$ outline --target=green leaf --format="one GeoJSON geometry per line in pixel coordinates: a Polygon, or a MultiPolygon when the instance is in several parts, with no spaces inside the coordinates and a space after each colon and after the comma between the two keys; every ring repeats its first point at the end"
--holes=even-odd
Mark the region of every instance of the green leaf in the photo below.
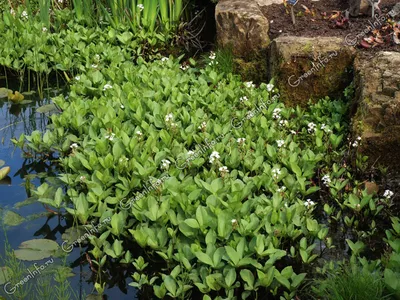
{"type": "Polygon", "coordinates": [[[224,268],[223,274],[225,278],[225,282],[228,287],[230,287],[235,283],[237,276],[235,268],[229,267],[225,267],[227,268],[224,268]]]}
{"type": "Polygon", "coordinates": [[[4,214],[3,219],[4,224],[8,226],[17,226],[24,222],[26,219],[20,215],[12,211],[7,210],[4,214]]]}
{"type": "Polygon", "coordinates": [[[0,180],[4,179],[9,173],[11,169],[9,168],[11,167],[4,167],[0,169],[0,180]]]}
{"type": "Polygon", "coordinates": [[[4,267],[0,267],[0,285],[2,285],[9,281],[11,279],[13,272],[12,274],[12,269],[6,266],[4,267]]]}
{"type": "Polygon", "coordinates": [[[211,258],[206,254],[200,251],[197,251],[195,254],[198,259],[203,263],[208,265],[213,266],[213,262],[211,258]]]}
{"type": "Polygon", "coordinates": [[[172,276],[166,276],[164,279],[164,283],[167,290],[174,296],[176,295],[177,287],[177,285],[175,281],[172,276]]]}
{"type": "Polygon", "coordinates": [[[230,246],[225,246],[225,249],[228,256],[235,266],[238,264],[241,258],[237,252],[230,246]]]}
{"type": "Polygon", "coordinates": [[[246,269],[244,269],[240,271],[240,275],[243,280],[247,283],[248,287],[244,288],[247,290],[247,289],[252,290],[254,287],[254,281],[255,279],[253,274],[250,270],[246,269]]]}

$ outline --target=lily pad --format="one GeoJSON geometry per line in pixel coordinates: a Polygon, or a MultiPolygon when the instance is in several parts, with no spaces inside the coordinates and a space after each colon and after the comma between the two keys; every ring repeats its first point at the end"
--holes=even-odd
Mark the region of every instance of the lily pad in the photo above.
{"type": "Polygon", "coordinates": [[[12,270],[8,267],[4,266],[6,267],[0,267],[0,285],[2,285],[8,282],[12,275],[12,270]]]}
{"type": "Polygon", "coordinates": [[[31,100],[24,100],[18,103],[19,104],[23,105],[28,104],[34,102],[31,100]]]}
{"type": "Polygon", "coordinates": [[[22,92],[23,95],[30,96],[35,94],[37,92],[35,91],[25,91],[27,92],[22,92]]]}
{"type": "Polygon", "coordinates": [[[80,239],[81,240],[85,240],[84,237],[86,232],[85,229],[79,226],[77,227],[71,227],[65,230],[65,231],[62,235],[62,240],[65,241],[67,246],[69,246],[73,244],[76,241],[80,239]]]}
{"type": "Polygon", "coordinates": [[[58,111],[57,107],[53,104],[46,104],[48,105],[44,105],[36,109],[36,112],[41,113],[47,113],[56,112],[58,111]]]}
{"type": "Polygon", "coordinates": [[[11,167],[3,167],[5,168],[1,168],[0,171],[0,180],[4,179],[7,176],[11,169],[9,168],[11,167]]]}
{"type": "Polygon", "coordinates": [[[20,215],[12,211],[9,211],[9,210],[4,213],[3,220],[4,224],[8,226],[17,226],[24,222],[26,219],[20,215]]]}
{"type": "Polygon", "coordinates": [[[12,91],[6,88],[0,88],[0,98],[7,98],[9,94],[9,92],[13,92],[12,91]]]}
{"type": "Polygon", "coordinates": [[[45,239],[34,239],[23,242],[19,247],[20,249],[13,251],[16,257],[21,260],[31,261],[40,260],[52,256],[60,249],[59,245],[55,242],[51,240],[45,239]]]}

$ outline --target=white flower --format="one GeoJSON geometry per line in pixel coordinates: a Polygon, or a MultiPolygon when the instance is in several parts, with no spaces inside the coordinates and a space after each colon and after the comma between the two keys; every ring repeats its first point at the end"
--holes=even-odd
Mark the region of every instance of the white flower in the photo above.
{"type": "Polygon", "coordinates": [[[277,144],[279,148],[282,147],[285,143],[285,141],[283,140],[277,140],[277,144]]]}
{"type": "Polygon", "coordinates": [[[272,172],[274,179],[277,179],[281,173],[280,169],[274,168],[276,169],[272,169],[272,172]]]}
{"type": "Polygon", "coordinates": [[[360,141],[361,139],[360,135],[359,137],[358,135],[357,140],[360,141]]]}
{"type": "Polygon", "coordinates": [[[177,127],[177,124],[173,122],[172,121],[171,126],[173,129],[177,127]]]}
{"type": "Polygon", "coordinates": [[[216,65],[218,64],[218,61],[211,61],[209,64],[209,66],[216,65]]]}
{"type": "Polygon", "coordinates": [[[219,171],[224,174],[229,173],[229,171],[227,167],[225,166],[222,167],[221,168],[220,166],[219,171]]]}
{"type": "Polygon", "coordinates": [[[80,80],[80,76],[76,76],[74,79],[78,81],[80,80]]]}
{"type": "Polygon", "coordinates": [[[384,194],[382,195],[386,198],[389,199],[395,194],[393,192],[389,190],[385,190],[384,194]]]}
{"type": "Polygon", "coordinates": [[[96,64],[92,64],[91,67],[94,68],[98,68],[98,65],[96,64]]]}
{"type": "Polygon", "coordinates": [[[283,205],[287,208],[288,208],[288,204],[286,203],[283,205]]]}
{"type": "Polygon", "coordinates": [[[358,145],[358,141],[354,141],[352,145],[352,147],[358,147],[359,143],[358,145]]]}
{"type": "Polygon", "coordinates": [[[107,139],[111,141],[114,139],[115,135],[116,134],[112,133],[109,135],[108,134],[104,137],[107,139]]]}
{"type": "Polygon", "coordinates": [[[173,115],[174,114],[170,113],[166,115],[165,120],[167,122],[169,122],[173,120],[173,115]]]}
{"type": "Polygon", "coordinates": [[[138,4],[137,7],[140,11],[143,11],[144,9],[144,5],[142,4],[138,4]]]}
{"type": "Polygon", "coordinates": [[[242,96],[244,97],[240,97],[240,99],[239,99],[241,102],[248,101],[248,97],[246,96],[242,96]]]}
{"type": "Polygon", "coordinates": [[[141,137],[143,135],[141,131],[136,131],[136,135],[139,137],[141,137]]]}
{"type": "Polygon", "coordinates": [[[15,16],[15,10],[11,8],[10,13],[11,15],[15,16]]]}
{"type": "Polygon", "coordinates": [[[286,120],[281,120],[280,119],[279,124],[281,127],[286,126],[290,125],[288,124],[290,123],[286,120]]]}
{"type": "Polygon", "coordinates": [[[25,11],[23,11],[21,15],[22,18],[27,19],[28,19],[28,13],[25,11]]]}
{"type": "Polygon", "coordinates": [[[280,119],[281,117],[280,112],[281,114],[281,109],[279,108],[275,108],[273,111],[273,118],[276,119],[280,119]]]}
{"type": "Polygon", "coordinates": [[[73,150],[78,148],[78,144],[76,143],[74,143],[70,145],[70,148],[73,149],[73,150]]]}
{"type": "Polygon", "coordinates": [[[128,162],[128,158],[124,157],[126,158],[120,158],[119,161],[120,163],[127,162],[128,162]]]}
{"type": "Polygon", "coordinates": [[[162,59],[161,57],[161,62],[165,62],[169,60],[169,58],[167,57],[163,57],[162,59]]]}
{"type": "Polygon", "coordinates": [[[213,163],[220,158],[220,156],[218,152],[217,151],[213,151],[211,155],[210,156],[209,162],[212,163],[213,163]]]}
{"type": "Polygon", "coordinates": [[[214,52],[210,52],[209,59],[214,60],[216,58],[216,54],[214,52]]]}
{"type": "Polygon", "coordinates": [[[187,152],[187,156],[191,156],[195,154],[195,152],[191,150],[187,152]]]}
{"type": "Polygon", "coordinates": [[[198,129],[203,130],[205,130],[207,125],[207,124],[204,120],[199,127],[198,125],[198,129]]]}
{"type": "Polygon", "coordinates": [[[97,53],[94,57],[95,60],[98,61],[100,60],[100,55],[98,54],[97,53]]]}
{"type": "Polygon", "coordinates": [[[296,135],[297,133],[297,132],[293,130],[289,131],[292,133],[290,134],[296,135]]]}
{"type": "Polygon", "coordinates": [[[42,30],[42,32],[47,32],[49,30],[45,27],[43,27],[42,30]]]}
{"type": "Polygon", "coordinates": [[[308,132],[311,133],[315,131],[316,125],[315,123],[311,122],[308,124],[308,132]]]}
{"type": "Polygon", "coordinates": [[[232,219],[231,222],[232,226],[234,226],[238,224],[238,221],[236,219],[232,219]]]}
{"type": "Polygon", "coordinates": [[[180,68],[181,70],[185,71],[190,68],[189,67],[188,65],[181,65],[180,68]]]}
{"type": "Polygon", "coordinates": [[[125,107],[125,106],[121,104],[120,107],[122,109],[126,108],[125,107]]]}
{"type": "Polygon", "coordinates": [[[242,144],[244,144],[246,140],[246,138],[238,138],[237,141],[237,143],[242,144]]]}
{"type": "Polygon", "coordinates": [[[85,181],[86,179],[86,177],[84,176],[80,176],[80,181],[85,181]]]}
{"type": "Polygon", "coordinates": [[[246,82],[244,83],[247,88],[254,88],[255,87],[255,83],[254,85],[252,81],[248,81],[250,82],[246,82]]]}
{"type": "Polygon", "coordinates": [[[316,204],[312,201],[310,200],[312,199],[307,199],[304,203],[304,204],[307,208],[314,205],[316,204]]]}
{"type": "Polygon", "coordinates": [[[104,91],[108,89],[111,89],[112,87],[113,86],[109,84],[105,84],[107,85],[104,85],[103,90],[104,91]]]}
{"type": "Polygon", "coordinates": [[[168,169],[171,162],[168,160],[164,159],[160,162],[162,162],[162,168],[166,170],[168,169]]]}
{"type": "Polygon", "coordinates": [[[282,187],[277,189],[277,192],[284,192],[286,189],[285,185],[284,187],[283,185],[282,187]]]}
{"type": "Polygon", "coordinates": [[[274,86],[273,84],[267,84],[267,90],[270,92],[273,90],[274,86]]]}
{"type": "Polygon", "coordinates": [[[329,185],[331,181],[330,176],[328,175],[324,175],[322,178],[323,184],[328,187],[329,187],[329,185]]]}

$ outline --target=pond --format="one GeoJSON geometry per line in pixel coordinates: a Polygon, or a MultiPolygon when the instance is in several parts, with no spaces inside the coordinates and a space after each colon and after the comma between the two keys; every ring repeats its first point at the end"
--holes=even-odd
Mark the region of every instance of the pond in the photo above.
{"type": "MultiPolygon", "coordinates": [[[[35,111],[38,107],[50,103],[50,97],[61,92],[56,89],[50,89],[45,93],[47,98],[41,100],[36,94],[24,96],[33,102],[23,105],[12,105],[5,99],[0,100],[0,160],[5,161],[5,166],[9,166],[11,170],[7,177],[0,182],[0,208],[1,220],[9,210],[23,217],[16,221],[17,226],[5,226],[0,232],[0,240],[4,241],[7,239],[12,249],[17,249],[22,242],[33,239],[49,239],[55,241],[60,245],[63,243],[61,236],[70,225],[63,217],[59,218],[45,209],[44,205],[35,201],[29,201],[29,191],[26,187],[32,184],[36,186],[40,186],[40,179],[35,174],[56,173],[56,167],[47,162],[38,162],[33,159],[24,158],[21,149],[15,148],[10,139],[17,138],[22,134],[30,135],[34,130],[44,131],[48,122],[47,115],[35,111]],[[28,175],[29,180],[24,179],[28,175]]],[[[94,278],[83,249],[81,251],[76,246],[67,259],[67,266],[71,267],[74,276],[69,278],[70,286],[80,299],[85,299],[85,295],[92,293],[94,289],[93,282],[94,278]]],[[[129,277],[127,282],[118,280],[113,285],[110,281],[110,288],[105,292],[104,299],[129,299],[137,299],[135,288],[131,287],[123,292],[118,286],[120,282],[124,290],[130,281],[129,277]]],[[[36,263],[41,266],[46,259],[39,261],[28,261],[23,264],[28,268],[36,263]]],[[[0,257],[4,258],[6,254],[3,242],[0,248],[0,257]]],[[[0,294],[9,299],[9,297],[1,287],[0,294]]],[[[62,264],[61,259],[55,259],[56,264],[62,264]]],[[[37,279],[33,278],[31,285],[35,285],[37,279]]],[[[35,297],[34,290],[30,292],[31,297],[35,297]]]]}

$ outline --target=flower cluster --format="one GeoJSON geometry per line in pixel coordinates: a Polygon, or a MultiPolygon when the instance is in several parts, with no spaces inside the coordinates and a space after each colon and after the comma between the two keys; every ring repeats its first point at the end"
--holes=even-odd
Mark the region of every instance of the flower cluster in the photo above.
{"type": "Polygon", "coordinates": [[[70,147],[73,151],[74,150],[78,148],[78,144],[76,143],[74,143],[70,145],[70,147]]]}
{"type": "Polygon", "coordinates": [[[277,192],[281,192],[281,193],[285,191],[287,189],[285,188],[287,187],[283,186],[279,188],[278,187],[277,192]]]}
{"type": "Polygon", "coordinates": [[[290,123],[286,120],[280,120],[279,122],[279,126],[283,127],[286,126],[286,128],[289,124],[290,123]]]}
{"type": "Polygon", "coordinates": [[[242,144],[244,144],[246,140],[245,138],[238,138],[237,141],[237,143],[242,144]]]}
{"type": "Polygon", "coordinates": [[[213,163],[219,159],[220,157],[219,153],[217,151],[213,151],[211,155],[210,156],[209,162],[212,163],[213,163]]]}
{"type": "Polygon", "coordinates": [[[111,89],[112,87],[113,86],[109,84],[105,84],[103,88],[103,92],[104,91],[108,89],[111,89]]]}
{"type": "Polygon", "coordinates": [[[276,179],[278,179],[280,174],[281,174],[281,170],[277,168],[273,169],[272,170],[273,178],[276,179]]]}
{"type": "Polygon", "coordinates": [[[274,86],[273,84],[267,84],[267,86],[266,86],[268,91],[271,92],[273,90],[274,86]]]}
{"type": "Polygon", "coordinates": [[[246,82],[244,83],[247,88],[255,88],[255,83],[254,85],[252,81],[248,81],[250,82],[246,82]]]}
{"type": "Polygon", "coordinates": [[[280,149],[282,146],[284,146],[285,142],[284,140],[277,140],[277,144],[280,149]]]}
{"type": "Polygon", "coordinates": [[[221,171],[222,176],[223,176],[229,173],[229,171],[227,167],[225,166],[223,166],[219,168],[220,173],[221,171]]]}
{"type": "Polygon", "coordinates": [[[389,199],[395,194],[393,192],[389,190],[385,190],[384,194],[382,195],[386,198],[389,199]]]}
{"type": "Polygon", "coordinates": [[[330,176],[328,175],[324,175],[322,178],[323,184],[328,187],[329,187],[329,185],[331,182],[330,176]]]}
{"type": "Polygon", "coordinates": [[[182,71],[187,71],[185,70],[189,69],[189,65],[181,65],[180,68],[182,71]]]}
{"type": "Polygon", "coordinates": [[[329,127],[325,124],[322,124],[321,126],[321,130],[322,130],[326,133],[332,133],[332,130],[328,128],[329,127]]]}
{"type": "Polygon", "coordinates": [[[359,145],[359,141],[361,141],[361,137],[360,136],[358,137],[357,138],[352,144],[352,147],[358,147],[359,145]]]}
{"type": "Polygon", "coordinates": [[[281,111],[283,111],[279,108],[275,108],[273,111],[273,115],[272,115],[274,119],[275,119],[279,120],[281,117],[281,111]]]}
{"type": "Polygon", "coordinates": [[[199,127],[198,125],[198,129],[203,130],[201,131],[205,131],[207,126],[207,124],[204,120],[199,127]]]}
{"type": "Polygon", "coordinates": [[[140,11],[143,11],[144,9],[144,5],[142,4],[138,4],[137,7],[140,11]]]}
{"type": "Polygon", "coordinates": [[[108,134],[104,137],[107,139],[111,141],[113,141],[115,137],[115,134],[113,133],[109,134],[108,134]]]}
{"type": "Polygon", "coordinates": [[[162,168],[166,170],[170,169],[169,168],[169,165],[172,163],[168,160],[166,159],[164,159],[160,162],[162,163],[162,168]]]}
{"type": "Polygon", "coordinates": [[[240,102],[243,102],[248,101],[248,97],[246,96],[242,96],[244,97],[240,97],[239,101],[240,99],[240,102]]]}
{"type": "Polygon", "coordinates": [[[315,131],[316,125],[315,123],[311,122],[308,124],[308,131],[309,133],[313,133],[315,131]]]}
{"type": "Polygon", "coordinates": [[[315,205],[315,202],[311,201],[311,199],[307,199],[304,203],[304,204],[307,208],[311,207],[315,205]]]}

